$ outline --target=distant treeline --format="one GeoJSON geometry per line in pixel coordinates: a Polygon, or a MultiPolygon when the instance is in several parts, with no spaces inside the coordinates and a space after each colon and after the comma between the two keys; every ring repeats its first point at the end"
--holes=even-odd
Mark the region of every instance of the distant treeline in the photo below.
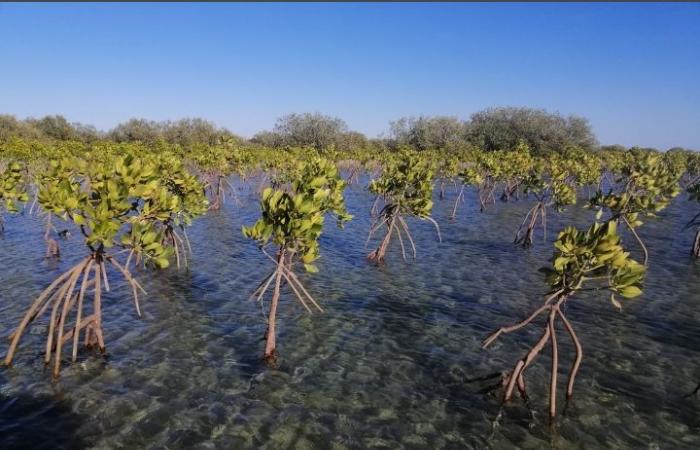
{"type": "Polygon", "coordinates": [[[161,141],[186,147],[194,145],[214,145],[223,141],[234,141],[242,145],[261,146],[274,148],[310,146],[319,149],[335,148],[339,150],[358,148],[374,148],[378,150],[392,150],[402,146],[408,146],[420,150],[458,150],[474,146],[487,151],[512,149],[523,141],[536,153],[546,153],[573,146],[585,149],[626,148],[618,145],[600,146],[587,120],[577,116],[564,116],[538,109],[513,107],[498,107],[477,112],[465,121],[450,116],[418,117],[405,117],[391,122],[389,136],[370,138],[359,132],[350,130],[342,119],[316,113],[293,113],[279,118],[272,130],[259,132],[250,139],[243,138],[206,120],[198,118],[159,122],[133,118],[107,131],[98,130],[94,126],[71,122],[59,115],[21,120],[11,115],[0,115],[0,142],[5,142],[15,137],[33,140],[75,140],[85,142],[102,141],[153,143],[161,141]]]}

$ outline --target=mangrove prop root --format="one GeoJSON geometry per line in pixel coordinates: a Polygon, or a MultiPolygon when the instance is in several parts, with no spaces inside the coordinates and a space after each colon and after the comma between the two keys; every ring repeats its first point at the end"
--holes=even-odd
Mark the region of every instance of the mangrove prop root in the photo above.
{"type": "Polygon", "coordinates": [[[519,183],[507,183],[504,187],[500,200],[504,202],[508,202],[517,190],[519,185],[519,183]]]}
{"type": "Polygon", "coordinates": [[[367,257],[367,259],[376,264],[380,264],[384,262],[385,257],[391,238],[395,225],[396,216],[393,216],[388,219],[387,224],[388,229],[378,248],[371,252],[367,257]]]}
{"type": "Polygon", "coordinates": [[[519,245],[526,248],[531,246],[534,241],[534,231],[536,227],[538,218],[543,228],[543,231],[546,223],[546,210],[544,204],[540,201],[527,212],[515,235],[514,244],[519,245]],[[527,222],[527,227],[524,226],[527,222]]]}
{"type": "Polygon", "coordinates": [[[558,364],[558,352],[556,334],[554,322],[557,312],[558,307],[556,308],[552,308],[549,315],[548,327],[550,331],[550,336],[552,356],[550,386],[550,417],[555,417],[556,413],[556,398],[557,386],[558,364]]]}
{"type": "Polygon", "coordinates": [[[372,206],[370,209],[370,217],[374,217],[377,215],[377,211],[378,205],[380,198],[380,197],[378,194],[373,202],[372,206]]]}
{"type": "Polygon", "coordinates": [[[626,217],[622,216],[622,220],[635,238],[638,243],[643,251],[644,255],[644,265],[647,266],[648,264],[648,260],[649,256],[648,251],[644,243],[634,228],[630,223],[626,217]]]}
{"type": "Polygon", "coordinates": [[[284,266],[284,250],[280,250],[277,260],[277,267],[274,290],[269,310],[266,337],[266,342],[264,354],[264,359],[267,361],[274,361],[275,357],[276,343],[276,313],[280,295],[280,291],[282,276],[282,269],[284,266]]]}
{"type": "Polygon", "coordinates": [[[573,395],[573,388],[576,376],[580,366],[583,356],[583,350],[577,335],[569,321],[558,307],[557,313],[564,324],[576,348],[576,356],[572,365],[567,386],[567,399],[570,399],[573,395]]]}
{"type": "Polygon", "coordinates": [[[523,399],[527,399],[524,373],[527,368],[536,358],[547,344],[551,345],[551,356],[549,402],[549,412],[550,418],[555,418],[557,409],[556,402],[557,393],[559,357],[556,333],[556,320],[560,319],[572,340],[576,349],[576,356],[570,370],[567,386],[567,400],[572,397],[575,378],[582,360],[583,352],[580,342],[571,324],[561,309],[561,305],[566,301],[568,295],[562,291],[557,291],[545,300],[544,304],[533,312],[525,320],[513,325],[499,328],[482,342],[485,349],[502,334],[507,334],[518,330],[528,325],[536,318],[547,312],[547,319],[541,336],[525,355],[516,362],[513,368],[504,378],[503,385],[504,389],[503,402],[511,401],[516,385],[523,399]]]}
{"type": "Polygon", "coordinates": [[[286,281],[301,304],[309,313],[313,312],[309,304],[313,305],[318,311],[323,312],[322,308],[313,298],[303,285],[297,276],[292,270],[292,264],[293,254],[282,249],[278,253],[277,258],[273,258],[264,251],[265,255],[275,263],[275,268],[270,275],[266,276],[250,297],[256,297],[260,301],[274,280],[275,282],[274,288],[267,319],[267,328],[265,334],[265,339],[266,343],[263,358],[269,363],[274,363],[276,359],[276,318],[277,310],[281,294],[282,280],[286,281]],[[285,262],[285,256],[289,257],[285,262]]]}
{"type": "Polygon", "coordinates": [[[56,278],[35,300],[25,314],[16,329],[10,336],[11,342],[5,358],[6,365],[11,365],[17,350],[21,338],[29,325],[46,312],[50,310],[44,360],[47,365],[53,360],[52,374],[55,378],[59,375],[62,359],[62,351],[65,344],[72,341],[71,361],[76,362],[81,330],[84,334],[84,342],[86,347],[96,346],[104,353],[105,346],[102,325],[102,291],[110,289],[105,262],[109,262],[123,274],[125,279],[132,286],[137,312],[138,308],[137,290],[145,291],[129,272],[112,257],[101,252],[96,252],[83,259],[77,264],[56,278]],[[94,290],[91,314],[87,314],[85,298],[90,288],[94,290]]]}
{"type": "Polygon", "coordinates": [[[417,253],[414,241],[413,241],[411,233],[410,233],[407,225],[403,218],[399,215],[397,218],[407,237],[408,238],[412,248],[413,256],[414,261],[417,257],[417,253]]]}
{"type": "Polygon", "coordinates": [[[456,218],[457,210],[459,203],[464,201],[464,190],[465,186],[463,185],[462,185],[456,198],[454,206],[451,214],[450,219],[454,219],[456,218]]]}
{"type": "Polygon", "coordinates": [[[50,233],[53,228],[51,221],[51,214],[49,214],[47,219],[45,232],[44,237],[47,247],[45,255],[46,258],[56,258],[60,257],[60,247],[57,241],[50,237],[50,233]]]}

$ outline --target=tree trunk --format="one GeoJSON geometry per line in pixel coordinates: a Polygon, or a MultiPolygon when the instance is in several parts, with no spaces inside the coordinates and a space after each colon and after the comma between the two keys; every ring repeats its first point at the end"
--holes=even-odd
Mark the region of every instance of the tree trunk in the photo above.
{"type": "Polygon", "coordinates": [[[264,359],[267,361],[271,361],[275,359],[276,341],[276,315],[280,294],[281,281],[284,262],[284,251],[280,249],[277,259],[277,268],[275,285],[268,316],[268,322],[266,334],[266,343],[264,355],[264,359]]]}
{"type": "Polygon", "coordinates": [[[700,258],[700,227],[699,227],[696,233],[694,243],[692,254],[695,258],[700,258]]]}

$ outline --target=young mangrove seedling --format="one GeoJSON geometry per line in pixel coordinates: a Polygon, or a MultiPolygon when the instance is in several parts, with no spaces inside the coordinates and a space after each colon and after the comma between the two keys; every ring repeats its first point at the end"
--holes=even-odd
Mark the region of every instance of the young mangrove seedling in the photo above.
{"type": "Polygon", "coordinates": [[[158,165],[148,159],[130,155],[89,160],[68,158],[52,162],[50,172],[39,187],[38,201],[46,211],[71,222],[81,231],[88,253],[77,264],[59,276],[36,298],[11,336],[11,344],[5,359],[6,364],[11,364],[20,340],[28,325],[45,314],[49,314],[48,334],[45,349],[45,363],[49,364],[53,358],[53,375],[58,377],[62,360],[62,349],[66,343],[72,342],[72,362],[76,361],[81,333],[86,347],[97,347],[104,353],[105,347],[102,319],[102,293],[110,290],[108,265],[120,274],[131,288],[136,311],[140,315],[138,292],[146,293],[141,285],[131,274],[128,260],[122,264],[116,257],[126,251],[137,254],[146,264],[159,268],[167,268],[173,249],[160,244],[164,238],[163,224],[179,206],[179,198],[171,194],[157,170],[158,165]],[[94,292],[92,306],[86,301],[90,291],[94,292]],[[113,252],[121,246],[123,252],[113,252]]]}
{"type": "Polygon", "coordinates": [[[261,301],[268,289],[272,286],[273,292],[269,307],[265,337],[266,342],[263,357],[269,364],[276,360],[276,317],[283,284],[287,283],[303,307],[311,314],[311,305],[319,311],[324,311],[303,285],[299,277],[295,272],[295,266],[301,262],[307,272],[315,273],[319,269],[313,264],[319,257],[319,239],[322,232],[326,213],[333,213],[337,218],[339,226],[352,218],[345,209],[343,190],[346,184],[335,165],[325,159],[317,157],[297,165],[291,177],[293,181],[289,190],[266,188],[262,194],[261,204],[262,216],[253,226],[242,229],[244,235],[258,242],[263,252],[275,265],[270,274],[266,276],[250,297],[261,301]],[[266,250],[270,246],[275,247],[274,257],[266,250]]]}
{"type": "Polygon", "coordinates": [[[0,167],[0,233],[4,230],[3,212],[11,213],[15,213],[19,212],[19,204],[27,202],[29,198],[26,188],[26,171],[24,166],[18,162],[10,162],[3,167],[0,167]]]}
{"type": "MultiPolygon", "coordinates": [[[[459,177],[461,182],[461,186],[455,201],[453,209],[451,214],[450,219],[455,219],[456,217],[458,206],[460,202],[464,202],[464,191],[467,186],[476,186],[478,191],[485,181],[484,175],[480,169],[479,171],[477,164],[474,163],[460,170],[459,177]]],[[[480,203],[483,209],[483,202],[480,203]]]]}
{"type": "Polygon", "coordinates": [[[512,333],[525,327],[539,317],[545,317],[542,335],[524,356],[518,360],[504,378],[504,401],[510,401],[516,387],[525,400],[526,397],[525,371],[542,351],[548,343],[551,347],[551,369],[549,405],[549,414],[552,419],[556,414],[559,355],[556,330],[558,322],[562,324],[571,338],[576,349],[576,353],[569,375],[567,386],[567,399],[572,397],[575,379],[583,357],[583,350],[577,334],[562,308],[569,301],[580,291],[609,291],[612,304],[617,307],[622,308],[615,295],[627,298],[637,297],[642,293],[641,286],[646,270],[644,266],[629,258],[629,253],[624,250],[617,232],[617,223],[614,219],[603,223],[594,223],[587,231],[581,231],[573,227],[568,227],[560,233],[554,245],[556,249],[551,267],[542,268],[551,289],[543,304],[522,321],[516,324],[500,328],[483,341],[483,348],[487,347],[503,334],[512,333]]]}
{"type": "Polygon", "coordinates": [[[543,238],[546,239],[547,221],[547,213],[549,208],[553,208],[557,211],[562,211],[566,205],[572,205],[576,203],[576,187],[573,179],[568,172],[558,162],[555,157],[546,162],[542,161],[535,165],[532,174],[525,178],[521,183],[526,194],[531,194],[536,198],[536,203],[527,213],[515,234],[514,243],[523,247],[529,247],[533,244],[535,229],[539,223],[543,231],[543,238]]]}
{"type": "Polygon", "coordinates": [[[433,164],[417,152],[409,151],[402,151],[394,158],[388,162],[381,176],[371,181],[368,189],[384,201],[384,206],[372,223],[367,239],[366,244],[381,227],[386,227],[386,232],[378,247],[367,256],[370,261],[378,264],[383,263],[392,235],[395,233],[400,244],[404,260],[406,260],[406,254],[402,234],[407,238],[411,245],[414,259],[416,258],[416,247],[404,217],[414,216],[420,219],[430,221],[436,228],[439,240],[441,241],[440,229],[437,223],[430,215],[433,204],[432,198],[433,184],[433,164]]]}

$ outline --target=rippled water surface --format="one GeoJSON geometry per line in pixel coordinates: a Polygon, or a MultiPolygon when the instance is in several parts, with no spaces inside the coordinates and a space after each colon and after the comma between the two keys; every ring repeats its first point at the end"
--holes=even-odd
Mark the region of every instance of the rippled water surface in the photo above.
{"type": "MultiPolygon", "coordinates": [[[[483,392],[492,381],[469,381],[510,368],[540,334],[539,325],[503,338],[488,350],[480,349],[481,340],[499,326],[517,321],[539,304],[546,287],[538,270],[552,254],[552,247],[539,237],[533,250],[512,247],[513,232],[532,202],[500,203],[480,214],[472,191],[453,222],[448,219],[455,194],[449,189],[445,201],[435,201],[434,216],[442,226],[443,242],[439,244],[429,222],[409,221],[418,249],[418,261],[403,263],[397,242],[383,267],[373,267],[365,260],[371,198],[361,184],[348,188],[346,200],[355,219],[340,231],[329,221],[323,236],[320,273],[302,277],[307,288],[324,307],[326,313],[309,315],[286,289],[279,313],[279,368],[267,368],[261,361],[265,320],[261,306],[247,297],[272,267],[253,242],[241,236],[241,225],[252,223],[258,215],[257,182],[240,187],[240,205],[230,200],[221,211],[197,220],[189,232],[195,254],[189,270],[137,274],[149,294],[142,302],[143,318],[136,317],[129,293],[113,273],[112,290],[103,302],[107,356],[83,353],[75,366],[65,365],[60,379],[53,382],[41,359],[47,321],[37,322],[25,337],[12,369],[0,368],[0,449],[10,448],[317,449],[477,448],[645,449],[700,448],[700,398],[684,398],[700,380],[700,264],[689,260],[692,231],[680,232],[698,206],[679,196],[667,210],[640,230],[650,250],[650,272],[643,297],[625,301],[622,313],[615,310],[604,295],[583,295],[568,304],[568,315],[583,341],[585,355],[573,400],[552,428],[546,417],[549,350],[527,372],[532,408],[517,399],[503,408],[496,395],[483,392]]],[[[62,244],[65,257],[58,263],[45,262],[40,220],[29,216],[6,217],[6,229],[0,240],[0,351],[5,352],[7,337],[35,296],[85,252],[76,236],[62,244]]],[[[591,211],[575,208],[549,218],[549,242],[564,223],[585,224],[593,220],[591,211]]],[[[560,331],[561,378],[565,379],[574,347],[560,331]]]]}

